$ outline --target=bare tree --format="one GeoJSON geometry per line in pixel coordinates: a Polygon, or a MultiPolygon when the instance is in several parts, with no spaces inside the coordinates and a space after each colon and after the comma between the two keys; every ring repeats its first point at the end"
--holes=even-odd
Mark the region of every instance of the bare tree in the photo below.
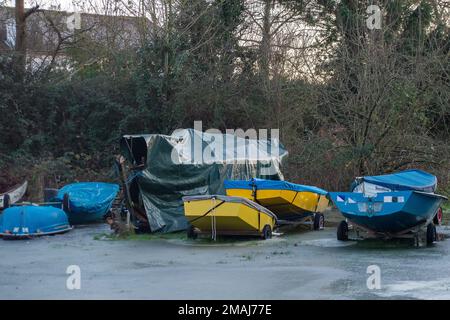
{"type": "Polygon", "coordinates": [[[15,47],[19,76],[22,80],[25,71],[26,59],[26,22],[28,17],[39,10],[39,6],[37,5],[25,11],[24,0],[15,0],[15,10],[16,32],[16,40],[15,47]]]}

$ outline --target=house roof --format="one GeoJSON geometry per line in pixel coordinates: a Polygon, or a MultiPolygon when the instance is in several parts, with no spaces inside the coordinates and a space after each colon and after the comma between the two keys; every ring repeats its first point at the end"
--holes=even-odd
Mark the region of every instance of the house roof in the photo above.
{"type": "MultiPolygon", "coordinates": [[[[142,36],[151,25],[149,20],[144,17],[138,17],[119,15],[105,15],[89,13],[79,13],[79,26],[74,23],[70,26],[68,21],[76,22],[73,17],[74,12],[43,9],[29,16],[27,20],[27,49],[29,54],[38,53],[46,53],[53,52],[57,46],[60,36],[64,38],[69,42],[76,33],[81,34],[87,39],[90,39],[93,44],[100,45],[106,45],[124,47],[134,46],[140,41],[142,36]]],[[[13,45],[8,39],[15,36],[15,7],[0,7],[0,51],[11,50],[13,45]]]]}

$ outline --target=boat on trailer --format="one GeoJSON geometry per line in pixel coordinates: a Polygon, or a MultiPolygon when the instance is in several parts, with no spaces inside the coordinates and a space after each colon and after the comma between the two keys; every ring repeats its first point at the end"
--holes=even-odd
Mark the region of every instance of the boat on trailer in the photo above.
{"type": "Polygon", "coordinates": [[[442,217],[441,203],[448,199],[444,196],[434,193],[437,185],[437,178],[433,175],[421,170],[408,170],[397,173],[375,176],[368,176],[357,178],[352,185],[352,192],[330,192],[329,196],[338,209],[346,219],[339,224],[337,231],[337,240],[349,240],[349,223],[359,237],[361,231],[366,233],[365,237],[384,238],[414,238],[419,246],[419,237],[426,226],[426,242],[431,245],[436,239],[436,225],[442,217]]]}
{"type": "Polygon", "coordinates": [[[39,236],[51,235],[63,233],[71,230],[72,228],[69,223],[67,216],[63,210],[50,206],[20,205],[7,208],[0,214],[0,236],[4,239],[24,239],[39,236]]]}
{"type": "Polygon", "coordinates": [[[235,196],[247,198],[261,205],[277,215],[280,224],[288,224],[303,223],[312,225],[315,230],[323,229],[324,225],[324,217],[323,213],[328,206],[329,202],[326,191],[317,187],[291,183],[286,181],[258,179],[253,179],[247,180],[226,180],[224,184],[227,196],[235,196]]]}
{"type": "Polygon", "coordinates": [[[6,208],[15,203],[19,201],[25,194],[27,189],[28,183],[26,180],[25,182],[12,188],[12,189],[4,193],[0,194],[0,209],[6,208]]]}
{"type": "Polygon", "coordinates": [[[220,195],[201,195],[197,196],[183,196],[185,218],[186,217],[191,226],[188,230],[188,238],[195,238],[200,234],[209,234],[215,239],[216,235],[230,235],[259,236],[265,239],[271,238],[273,230],[277,222],[277,216],[269,210],[254,202],[245,198],[220,195]]]}

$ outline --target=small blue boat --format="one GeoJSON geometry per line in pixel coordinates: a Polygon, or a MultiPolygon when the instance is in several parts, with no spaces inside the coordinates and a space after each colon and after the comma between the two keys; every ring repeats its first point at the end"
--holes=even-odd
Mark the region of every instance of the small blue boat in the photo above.
{"type": "Polygon", "coordinates": [[[37,206],[27,205],[25,206],[16,206],[5,209],[0,215],[0,235],[5,239],[14,239],[27,238],[31,237],[57,234],[66,232],[72,229],[68,221],[67,215],[63,210],[50,206],[37,206]]]}
{"type": "MultiPolygon", "coordinates": [[[[343,215],[352,224],[376,235],[381,235],[385,237],[395,237],[409,232],[423,225],[431,224],[441,205],[447,198],[441,195],[435,194],[437,180],[435,176],[420,170],[408,170],[398,173],[376,176],[369,176],[357,178],[352,185],[352,192],[330,192],[329,195],[332,201],[343,215]]],[[[347,227],[341,223],[338,229],[338,237],[345,237],[345,230],[339,230],[347,227]]],[[[430,232],[435,232],[435,229],[430,232]]]]}
{"type": "Polygon", "coordinates": [[[75,183],[67,185],[60,189],[55,197],[52,201],[63,203],[63,208],[67,214],[71,224],[81,224],[95,222],[103,219],[104,215],[108,213],[119,190],[119,186],[116,184],[97,182],[83,182],[81,183],[75,183]]]}

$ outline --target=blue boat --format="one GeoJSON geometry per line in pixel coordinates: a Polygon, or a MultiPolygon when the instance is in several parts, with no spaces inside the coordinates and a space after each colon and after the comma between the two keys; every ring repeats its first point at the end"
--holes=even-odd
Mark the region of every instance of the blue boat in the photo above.
{"type": "Polygon", "coordinates": [[[67,215],[63,210],[50,206],[37,206],[27,205],[25,206],[16,206],[5,209],[0,215],[0,235],[5,239],[15,239],[28,238],[36,236],[52,235],[66,232],[72,229],[68,221],[67,215]]]}
{"type": "MultiPolygon", "coordinates": [[[[377,176],[368,176],[357,178],[352,185],[352,192],[330,192],[329,196],[338,209],[351,224],[375,235],[391,238],[405,234],[409,232],[418,230],[418,227],[431,225],[426,231],[436,234],[432,222],[439,210],[441,203],[448,198],[434,193],[438,181],[435,176],[420,170],[408,170],[397,173],[377,176]]],[[[338,239],[346,240],[346,231],[348,234],[348,227],[345,223],[341,223],[338,229],[338,239]]]]}
{"type": "Polygon", "coordinates": [[[108,213],[119,190],[119,186],[116,184],[97,182],[83,182],[81,183],[74,183],[65,186],[59,190],[56,196],[52,201],[63,203],[63,209],[67,214],[71,224],[81,224],[99,221],[103,219],[104,215],[108,213]]]}

